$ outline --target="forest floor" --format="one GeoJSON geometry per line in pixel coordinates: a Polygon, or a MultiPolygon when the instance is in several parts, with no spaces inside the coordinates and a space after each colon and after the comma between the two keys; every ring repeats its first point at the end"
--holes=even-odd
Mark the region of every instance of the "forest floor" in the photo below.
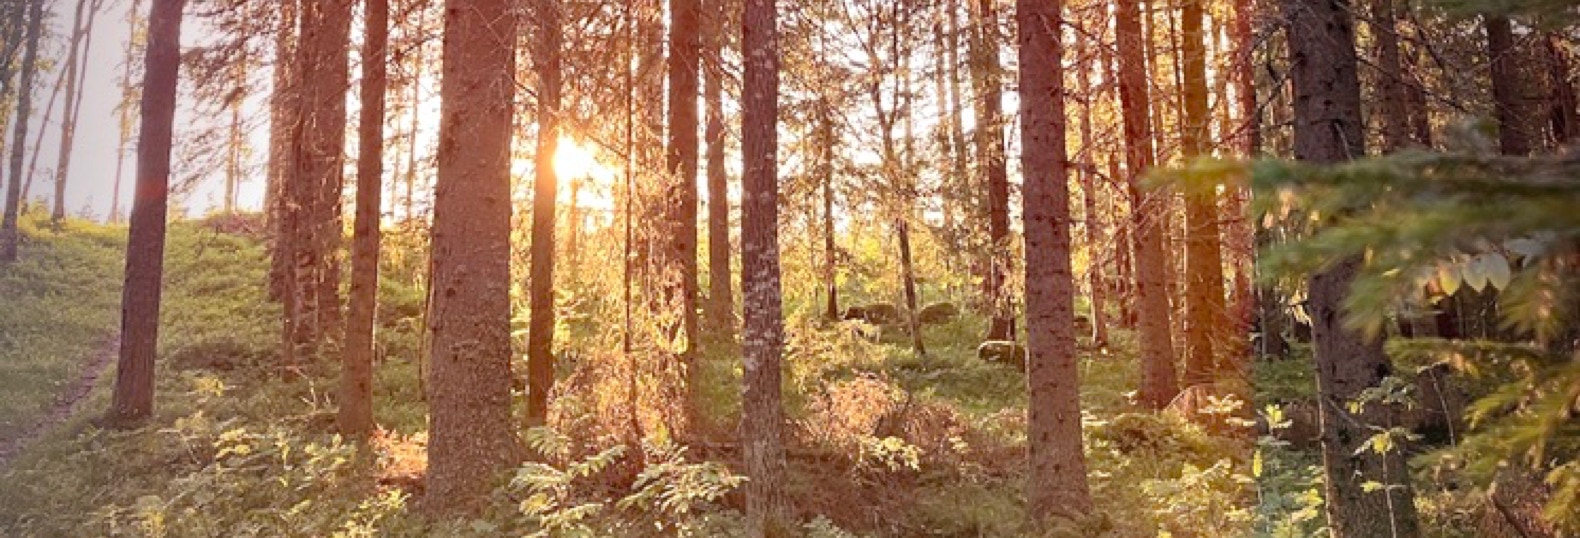
{"type": "MultiPolygon", "coordinates": [[[[412,318],[420,312],[421,293],[390,277],[381,293],[381,362],[375,373],[375,419],[384,428],[369,451],[347,445],[332,432],[337,365],[314,363],[300,379],[283,379],[271,365],[276,352],[278,308],[265,299],[266,253],[260,241],[187,221],[171,228],[155,415],[142,429],[99,431],[90,421],[108,405],[107,374],[58,427],[47,429],[0,472],[0,536],[483,536],[528,534],[550,519],[565,522],[585,508],[594,535],[647,535],[653,521],[686,526],[698,536],[733,536],[739,523],[732,494],[682,509],[644,497],[628,480],[569,487],[554,498],[556,510],[528,515],[520,486],[502,485],[489,507],[469,520],[433,521],[418,511],[426,423],[412,318]]],[[[850,327],[790,316],[786,392],[791,457],[790,496],[807,536],[1023,536],[1024,386],[1019,371],[975,358],[981,320],[971,316],[927,330],[930,353],[918,356],[895,334],[875,343],[853,335],[850,327]]],[[[1107,354],[1083,345],[1081,362],[1083,413],[1091,486],[1099,514],[1070,536],[1154,537],[1159,535],[1236,536],[1248,534],[1257,516],[1249,447],[1242,441],[1213,435],[1174,417],[1143,411],[1129,401],[1135,373],[1133,337],[1120,330],[1107,354]]],[[[0,270],[0,294],[25,300],[0,310],[0,432],[48,415],[56,398],[88,369],[85,362],[115,328],[123,231],[73,222],[58,234],[32,222],[22,265],[0,270]]],[[[599,375],[569,375],[556,426],[579,437],[580,455],[560,464],[574,465],[602,450],[599,375]]],[[[646,461],[677,473],[733,466],[727,425],[687,452],[647,450],[646,461]]],[[[707,354],[708,414],[725,426],[734,420],[738,360],[723,348],[707,354]]],[[[600,359],[597,352],[580,349],[570,368],[600,359]]]]}

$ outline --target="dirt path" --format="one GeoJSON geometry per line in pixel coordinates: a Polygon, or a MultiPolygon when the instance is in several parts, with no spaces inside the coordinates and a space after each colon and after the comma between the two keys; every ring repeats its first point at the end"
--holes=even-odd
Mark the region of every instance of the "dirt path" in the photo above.
{"type": "Polygon", "coordinates": [[[15,456],[21,453],[23,449],[61,423],[71,417],[80,403],[87,398],[102,375],[107,371],[118,355],[119,338],[112,335],[101,344],[89,363],[85,367],[80,377],[62,392],[46,411],[34,418],[33,422],[14,435],[0,437],[0,471],[6,470],[15,456]]]}

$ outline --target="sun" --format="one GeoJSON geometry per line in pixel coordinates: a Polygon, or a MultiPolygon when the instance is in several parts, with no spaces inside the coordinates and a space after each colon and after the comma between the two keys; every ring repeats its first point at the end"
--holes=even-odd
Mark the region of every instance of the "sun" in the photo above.
{"type": "Polygon", "coordinates": [[[599,182],[605,181],[613,176],[613,172],[596,158],[592,152],[572,138],[568,137],[560,137],[553,160],[553,165],[557,176],[566,180],[591,180],[599,182]]]}

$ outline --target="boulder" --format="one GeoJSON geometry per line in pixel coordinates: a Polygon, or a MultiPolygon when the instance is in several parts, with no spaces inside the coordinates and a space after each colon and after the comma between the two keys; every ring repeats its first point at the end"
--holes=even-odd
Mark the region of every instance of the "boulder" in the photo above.
{"type": "Polygon", "coordinates": [[[951,303],[947,302],[942,302],[928,305],[921,309],[918,314],[918,322],[924,324],[942,324],[951,322],[958,318],[960,311],[958,307],[951,303]]]}
{"type": "Polygon", "coordinates": [[[1025,347],[1017,342],[990,340],[980,344],[977,349],[977,355],[980,360],[1010,365],[1019,370],[1024,370],[1027,358],[1027,353],[1025,347]]]}

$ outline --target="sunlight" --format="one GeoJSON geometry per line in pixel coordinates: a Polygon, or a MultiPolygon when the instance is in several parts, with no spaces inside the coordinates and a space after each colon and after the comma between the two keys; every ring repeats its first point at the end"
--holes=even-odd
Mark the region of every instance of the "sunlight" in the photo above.
{"type": "Polygon", "coordinates": [[[602,183],[613,177],[613,171],[602,163],[597,160],[593,153],[573,139],[568,137],[560,137],[554,158],[554,166],[556,174],[563,180],[583,180],[591,179],[597,182],[602,183]]]}

